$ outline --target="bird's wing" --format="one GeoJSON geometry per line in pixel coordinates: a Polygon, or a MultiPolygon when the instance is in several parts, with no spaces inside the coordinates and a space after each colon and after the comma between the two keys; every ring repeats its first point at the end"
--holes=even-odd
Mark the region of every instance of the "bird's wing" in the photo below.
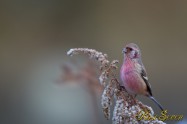
{"type": "Polygon", "coordinates": [[[142,66],[141,75],[142,78],[146,84],[147,88],[147,90],[150,96],[151,95],[152,97],[152,93],[150,83],[149,84],[148,79],[144,66],[142,66]]]}

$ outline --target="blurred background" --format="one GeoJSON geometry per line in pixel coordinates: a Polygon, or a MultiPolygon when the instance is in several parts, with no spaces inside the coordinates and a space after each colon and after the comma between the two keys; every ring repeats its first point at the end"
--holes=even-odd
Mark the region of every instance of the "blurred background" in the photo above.
{"type": "MultiPolygon", "coordinates": [[[[187,63],[187,1],[183,0],[159,0],[155,1],[145,0],[141,1],[137,0],[117,0],[119,1],[110,0],[106,1],[102,0],[78,0],[10,0],[4,1],[0,0],[0,5],[0,124],[92,124],[96,123],[94,120],[95,116],[90,95],[84,87],[75,83],[67,83],[57,84],[56,81],[62,73],[61,65],[69,60],[65,53],[71,48],[80,47],[93,48],[108,54],[110,60],[117,59],[120,61],[119,65],[120,67],[123,59],[121,52],[124,45],[130,42],[138,43],[142,51],[144,65],[146,67],[154,95],[161,104],[168,110],[169,114],[183,114],[185,119],[187,115],[186,83],[187,63]]],[[[100,95],[97,96],[98,111],[97,115],[100,123],[111,123],[111,121],[105,121],[100,104],[100,95]]],[[[153,108],[156,113],[160,112],[159,108],[150,100],[145,97],[137,97],[142,101],[153,108]]],[[[175,120],[168,123],[178,123],[175,120]]]]}

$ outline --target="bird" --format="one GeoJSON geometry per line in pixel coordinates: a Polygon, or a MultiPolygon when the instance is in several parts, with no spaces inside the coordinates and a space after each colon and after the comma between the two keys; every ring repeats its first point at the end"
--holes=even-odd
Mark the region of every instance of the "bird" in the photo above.
{"type": "Polygon", "coordinates": [[[139,46],[134,43],[130,43],[126,45],[125,46],[122,51],[123,55],[124,53],[124,58],[122,66],[121,65],[120,75],[122,82],[122,84],[128,93],[135,96],[137,95],[141,95],[149,97],[162,111],[164,110],[162,106],[153,96],[151,86],[148,80],[147,73],[145,68],[142,62],[141,56],[141,52],[139,46]]]}

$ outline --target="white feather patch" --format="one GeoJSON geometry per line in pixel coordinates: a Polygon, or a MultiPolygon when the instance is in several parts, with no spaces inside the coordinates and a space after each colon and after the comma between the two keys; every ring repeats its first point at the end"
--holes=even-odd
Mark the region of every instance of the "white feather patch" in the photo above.
{"type": "Polygon", "coordinates": [[[148,77],[144,76],[142,77],[147,80],[148,80],[148,77]]]}

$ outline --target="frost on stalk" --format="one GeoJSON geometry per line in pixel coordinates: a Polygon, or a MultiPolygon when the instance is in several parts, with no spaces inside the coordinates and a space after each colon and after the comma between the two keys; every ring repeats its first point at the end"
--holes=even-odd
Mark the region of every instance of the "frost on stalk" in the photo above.
{"type": "Polygon", "coordinates": [[[107,66],[109,67],[104,70],[103,71],[100,76],[99,79],[99,80],[101,84],[101,85],[105,86],[107,81],[110,76],[114,76],[113,70],[116,70],[117,69],[117,65],[115,64],[119,63],[118,60],[113,60],[109,66],[107,66]]]}
{"type": "Polygon", "coordinates": [[[93,49],[83,48],[74,48],[70,49],[67,53],[67,55],[72,56],[76,54],[82,53],[87,54],[90,58],[94,58],[101,63],[101,68],[107,67],[109,63],[109,61],[107,59],[107,54],[104,54],[93,49]]]}
{"type": "Polygon", "coordinates": [[[112,117],[113,123],[114,124],[147,124],[166,124],[163,122],[158,120],[158,119],[150,120],[146,120],[140,119],[141,120],[137,119],[141,117],[138,116],[141,116],[140,113],[148,112],[147,113],[146,117],[147,116],[151,118],[154,118],[154,113],[151,107],[149,107],[136,100],[127,94],[121,93],[125,91],[117,91],[119,92],[115,92],[116,102],[113,113],[113,119],[112,117]]]}
{"type": "Polygon", "coordinates": [[[116,100],[116,104],[114,108],[113,114],[113,118],[112,119],[114,124],[123,124],[124,123],[125,115],[126,108],[124,104],[124,100],[122,99],[118,99],[120,100],[116,100]]]}
{"type": "Polygon", "coordinates": [[[113,119],[113,124],[165,124],[164,122],[157,120],[159,119],[149,120],[138,120],[137,115],[141,112],[148,112],[147,114],[150,118],[154,118],[154,113],[151,107],[149,107],[143,104],[132,96],[126,92],[126,90],[121,87],[119,82],[116,76],[115,69],[116,71],[117,67],[118,60],[114,60],[110,63],[107,58],[107,54],[104,54],[93,49],[83,48],[73,48],[75,49],[70,49],[67,53],[67,55],[72,56],[76,54],[83,53],[89,56],[89,58],[97,60],[101,65],[100,68],[100,73],[99,80],[100,84],[104,86],[105,88],[102,95],[101,103],[104,115],[108,120],[110,117],[110,107],[114,98],[115,102],[113,116],[112,121],[113,119]]]}
{"type": "Polygon", "coordinates": [[[106,86],[103,92],[102,96],[101,103],[105,117],[108,119],[110,118],[110,105],[113,103],[111,102],[113,95],[113,91],[114,93],[112,86],[112,82],[110,82],[110,84],[106,86]]]}
{"type": "Polygon", "coordinates": [[[107,72],[105,71],[103,72],[102,72],[99,78],[100,84],[104,86],[106,85],[106,82],[109,76],[107,72]]]}

